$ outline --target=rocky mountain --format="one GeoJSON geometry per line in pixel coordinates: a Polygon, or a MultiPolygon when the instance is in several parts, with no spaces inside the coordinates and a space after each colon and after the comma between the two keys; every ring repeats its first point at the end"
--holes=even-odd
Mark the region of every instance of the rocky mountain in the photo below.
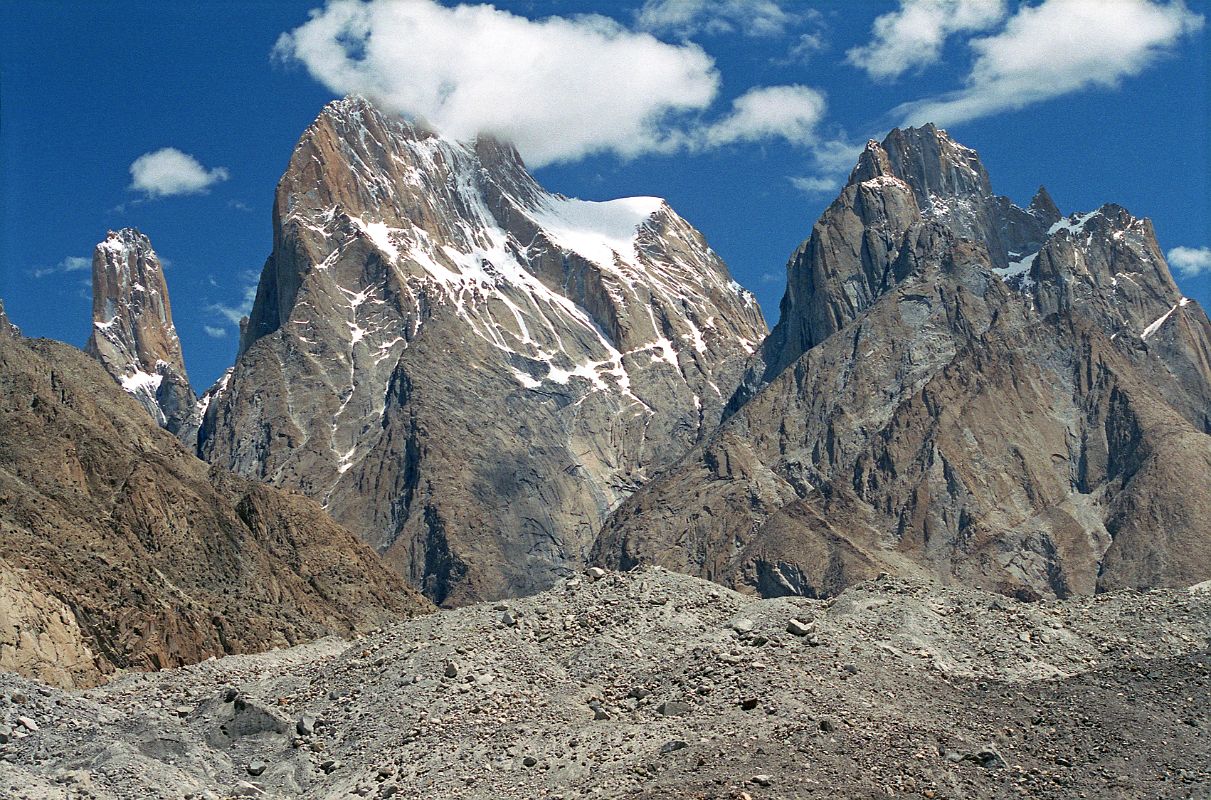
{"type": "Polygon", "coordinates": [[[97,359],[121,386],[138,400],[158,424],[189,443],[196,439],[199,420],[195,411],[196,397],[188,381],[180,344],[173,321],[164,270],[147,236],[132,228],[125,228],[109,234],[94,250],[92,265],[93,306],[93,329],[85,351],[97,359]]]}
{"type": "Polygon", "coordinates": [[[12,337],[19,337],[21,334],[20,329],[7,317],[2,300],[0,300],[0,335],[12,337]]]}
{"type": "Polygon", "coordinates": [[[61,685],[89,686],[118,669],[157,669],[298,643],[329,634],[349,635],[428,608],[371,550],[305,498],[227,474],[200,461],[180,441],[154,424],[147,414],[92,358],[65,344],[0,336],[0,668],[61,685]]]}
{"type": "Polygon", "coordinates": [[[534,592],[582,564],[607,513],[656,472],[667,467],[716,426],[750,355],[767,333],[758,308],[695,229],[657,197],[588,202],[550,193],[534,182],[514,148],[484,136],[469,145],[449,141],[352,97],[329,104],[300,139],[275,195],[273,251],[265,265],[234,369],[209,399],[199,445],[205,458],[242,475],[304,492],[322,503],[335,519],[361,534],[431,598],[445,604],[534,592]]]}
{"type": "Polygon", "coordinates": [[[125,678],[87,692],[55,691],[0,673],[0,768],[0,794],[30,800],[82,795],[103,800],[232,797],[300,798],[413,797],[519,800],[544,797],[665,798],[1047,798],[1204,798],[1211,787],[1206,735],[1211,719],[1211,594],[1206,589],[1116,593],[1049,603],[1022,603],[975,590],[888,578],[851,587],[829,602],[802,598],[754,599],[688,576],[650,569],[566,582],[531,598],[446,611],[395,624],[351,644],[334,640],[125,678]]]}
{"type": "Polygon", "coordinates": [[[649,561],[767,594],[828,595],[875,573],[924,574],[1026,597],[1065,596],[1123,587],[1181,586],[1211,575],[1211,404],[1211,327],[1199,304],[1182,297],[1168,271],[1149,222],[1112,205],[1064,218],[1043,188],[1025,210],[994,194],[977,154],[932,126],[894,132],[868,145],[846,186],[790,260],[782,314],[721,427],[674,468],[630,498],[606,523],[593,552],[602,563],[622,567],[649,561]]]}

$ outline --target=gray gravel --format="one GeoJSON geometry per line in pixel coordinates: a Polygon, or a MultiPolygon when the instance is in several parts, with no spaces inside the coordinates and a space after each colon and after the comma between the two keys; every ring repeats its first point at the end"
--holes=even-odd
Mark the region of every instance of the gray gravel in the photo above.
{"type": "Polygon", "coordinates": [[[70,693],[0,674],[0,796],[17,798],[426,797],[522,798],[1073,797],[1206,797],[1211,795],[1211,592],[1159,591],[1027,604],[980,592],[888,578],[859,585],[828,602],[793,598],[756,600],[693,578],[653,569],[570,581],[529,599],[473,606],[414,619],[350,643],[332,639],[254,656],[231,657],[155,674],[127,674],[96,690],[70,693]]]}

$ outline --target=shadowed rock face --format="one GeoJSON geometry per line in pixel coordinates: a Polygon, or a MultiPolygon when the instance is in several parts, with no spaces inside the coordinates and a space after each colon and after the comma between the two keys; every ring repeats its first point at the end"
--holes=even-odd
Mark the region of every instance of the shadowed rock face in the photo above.
{"type": "Polygon", "coordinates": [[[593,555],[610,566],[653,562],[766,594],[827,595],[877,572],[923,573],[1026,597],[1087,593],[1111,588],[1187,585],[1211,575],[1210,328],[1199,304],[1180,297],[1148,224],[1114,205],[1064,219],[1042,188],[1026,210],[994,195],[977,155],[932,126],[893,133],[868,145],[844,190],[790,261],[782,318],[762,349],[764,379],[739,392],[726,423],[675,467],[625,502],[604,526],[593,555]]]}
{"type": "Polygon", "coordinates": [[[360,533],[430,597],[445,604],[534,592],[582,564],[606,514],[657,470],[667,467],[716,425],[748,359],[767,332],[754,299],[735,283],[699,233],[656,197],[591,203],[547,193],[530,177],[515,150],[488,138],[467,145],[451,142],[380,112],[358,97],[331,103],[304,134],[276,191],[273,252],[266,262],[234,370],[210,396],[199,444],[205,457],[240,474],[301,491],[320,501],[337,520],[360,533]]]}
{"type": "Polygon", "coordinates": [[[92,685],[115,669],[155,669],[199,662],[211,656],[259,651],[332,634],[349,635],[429,607],[364,545],[307,499],[209,468],[169,433],[159,428],[92,358],[65,344],[0,336],[0,668],[66,686],[92,685]]]}
{"type": "Polygon", "coordinates": [[[195,412],[196,397],[188,381],[179,340],[173,323],[167,285],[162,266],[147,236],[132,228],[110,233],[94,250],[92,266],[93,302],[93,329],[85,351],[95,357],[125,390],[135,396],[157,423],[189,444],[196,439],[199,421],[195,412]]]}

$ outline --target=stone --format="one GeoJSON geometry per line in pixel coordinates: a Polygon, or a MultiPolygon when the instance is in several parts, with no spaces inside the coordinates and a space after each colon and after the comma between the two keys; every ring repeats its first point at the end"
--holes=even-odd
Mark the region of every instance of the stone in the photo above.
{"type": "Polygon", "coordinates": [[[659,750],[660,754],[668,754],[688,747],[689,746],[687,742],[680,740],[672,740],[662,745],[659,750]]]}
{"type": "Polygon", "coordinates": [[[732,629],[737,633],[743,635],[750,633],[754,628],[754,621],[747,619],[740,619],[731,624],[732,629]]]}
{"type": "Polygon", "coordinates": [[[793,618],[787,623],[787,632],[793,635],[803,637],[813,633],[813,627],[809,624],[793,618]]]}
{"type": "Polygon", "coordinates": [[[693,711],[693,706],[686,702],[674,700],[672,701],[666,701],[660,704],[657,708],[657,712],[663,716],[681,716],[689,714],[693,711]]]}
{"type": "Polygon", "coordinates": [[[38,732],[39,727],[35,720],[27,716],[19,716],[17,719],[17,724],[31,732],[38,732]]]}
{"type": "Polygon", "coordinates": [[[741,709],[747,711],[756,709],[759,704],[759,698],[752,696],[748,696],[741,699],[739,703],[741,709]]]}
{"type": "Polygon", "coordinates": [[[536,758],[532,756],[525,756],[522,761],[523,765],[526,767],[534,767],[538,762],[536,758]]]}
{"type": "Polygon", "coordinates": [[[988,744],[975,753],[965,757],[965,760],[973,761],[981,767],[989,769],[997,769],[1006,767],[1006,762],[996,748],[988,744]]]}
{"type": "Polygon", "coordinates": [[[599,567],[594,566],[588,568],[585,572],[586,575],[590,580],[595,581],[600,580],[608,575],[607,571],[599,567]]]}
{"type": "Polygon", "coordinates": [[[767,787],[773,785],[773,780],[770,775],[762,774],[758,774],[751,777],[750,781],[758,786],[767,787]]]}
{"type": "Polygon", "coordinates": [[[314,734],[317,723],[316,717],[312,715],[303,715],[296,721],[296,730],[299,736],[310,736],[314,734]]]}
{"type": "Polygon", "coordinates": [[[246,770],[249,775],[256,777],[262,775],[268,767],[267,763],[261,760],[252,760],[246,765],[246,770]]]}

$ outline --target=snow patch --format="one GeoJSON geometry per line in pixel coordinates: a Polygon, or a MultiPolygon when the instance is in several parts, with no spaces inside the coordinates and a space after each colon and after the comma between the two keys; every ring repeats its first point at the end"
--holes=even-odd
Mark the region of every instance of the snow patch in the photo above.
{"type": "Polygon", "coordinates": [[[1061,231],[1081,232],[1089,221],[1100,214],[1099,209],[1085,214],[1073,214],[1066,218],[1058,221],[1051,226],[1047,231],[1047,235],[1053,235],[1061,231]]]}
{"type": "Polygon", "coordinates": [[[551,195],[537,208],[531,212],[531,217],[556,244],[608,269],[613,268],[617,259],[633,264],[635,260],[635,247],[640,227],[664,205],[664,199],[653,197],[634,197],[601,202],[588,201],[551,195]]]}
{"type": "Polygon", "coordinates": [[[132,394],[138,394],[144,392],[154,396],[162,382],[163,376],[159,374],[145,372],[135,368],[132,375],[124,375],[119,379],[124,390],[132,394]]]}
{"type": "MultiPolygon", "coordinates": [[[[1020,280],[1024,284],[1030,281],[1029,273],[1039,254],[1037,251],[1010,262],[1006,268],[993,268],[993,271],[1005,282],[1020,280]]],[[[1010,253],[1011,257],[1020,254],[1010,253]]]]}
{"type": "Polygon", "coordinates": [[[1141,334],[1141,339],[1145,340],[1155,333],[1176,310],[1184,304],[1180,302],[1173,306],[1170,310],[1146,327],[1141,334]]]}

